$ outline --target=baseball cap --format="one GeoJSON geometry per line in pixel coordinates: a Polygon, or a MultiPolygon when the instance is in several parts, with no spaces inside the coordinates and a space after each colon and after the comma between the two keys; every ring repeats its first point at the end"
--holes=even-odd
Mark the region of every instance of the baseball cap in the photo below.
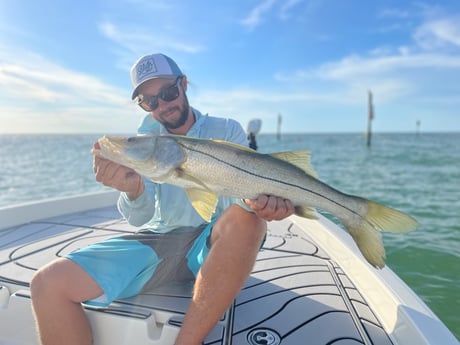
{"type": "Polygon", "coordinates": [[[136,62],[131,69],[131,79],[134,89],[132,96],[133,100],[138,94],[137,90],[141,84],[149,80],[157,78],[165,78],[183,76],[182,72],[174,61],[166,55],[157,53],[159,54],[145,55],[136,62]]]}

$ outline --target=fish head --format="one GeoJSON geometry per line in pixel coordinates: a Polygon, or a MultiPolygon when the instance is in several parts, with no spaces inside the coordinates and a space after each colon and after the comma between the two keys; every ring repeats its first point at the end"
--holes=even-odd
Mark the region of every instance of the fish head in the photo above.
{"type": "Polygon", "coordinates": [[[126,137],[120,136],[104,136],[98,140],[98,147],[93,150],[93,154],[130,168],[142,175],[156,182],[163,182],[182,162],[184,158],[184,154],[180,148],[173,139],[167,136],[149,135],[143,136],[126,137]]]}

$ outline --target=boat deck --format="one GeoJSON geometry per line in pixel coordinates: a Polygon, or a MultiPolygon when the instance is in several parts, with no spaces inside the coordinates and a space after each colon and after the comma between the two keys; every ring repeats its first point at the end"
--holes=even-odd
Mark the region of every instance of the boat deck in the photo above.
{"type": "MultiPolygon", "coordinates": [[[[340,267],[295,223],[288,219],[281,222],[270,222],[266,243],[259,254],[251,275],[232,305],[218,324],[205,340],[205,344],[288,344],[297,345],[305,343],[323,345],[394,344],[363,297],[340,267]]],[[[137,231],[122,219],[114,206],[49,218],[0,230],[0,318],[4,324],[0,329],[0,344],[36,344],[33,320],[30,308],[30,296],[28,288],[31,277],[38,268],[50,261],[93,242],[137,231]],[[12,322],[6,327],[3,320],[11,320],[19,315],[22,322],[12,322]]],[[[85,307],[94,329],[95,344],[172,344],[190,300],[192,285],[171,285],[131,298],[116,301],[107,308],[100,309],[91,307],[85,307]]]]}

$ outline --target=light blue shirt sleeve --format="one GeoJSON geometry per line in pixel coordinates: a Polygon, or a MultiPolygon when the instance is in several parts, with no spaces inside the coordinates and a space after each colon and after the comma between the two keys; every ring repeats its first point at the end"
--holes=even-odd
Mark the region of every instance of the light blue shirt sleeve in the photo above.
{"type": "Polygon", "coordinates": [[[155,208],[155,184],[151,181],[144,179],[144,190],[142,194],[135,200],[130,200],[124,192],[120,193],[117,205],[119,211],[128,222],[130,224],[134,226],[141,226],[145,224],[153,217],[155,208]]]}

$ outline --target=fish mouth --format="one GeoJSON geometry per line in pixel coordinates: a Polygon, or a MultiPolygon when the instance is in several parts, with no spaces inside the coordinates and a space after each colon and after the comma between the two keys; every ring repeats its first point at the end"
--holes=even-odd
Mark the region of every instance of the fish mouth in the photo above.
{"type": "Polygon", "coordinates": [[[141,137],[133,137],[111,136],[104,136],[98,139],[97,143],[100,148],[93,148],[93,154],[100,157],[125,166],[135,166],[149,159],[152,153],[149,146],[143,144],[146,142],[143,139],[140,144],[137,139],[141,139],[141,137]]]}
{"type": "Polygon", "coordinates": [[[99,138],[92,151],[96,155],[106,159],[115,160],[124,154],[123,141],[127,139],[120,137],[110,137],[104,136],[99,138]]]}

